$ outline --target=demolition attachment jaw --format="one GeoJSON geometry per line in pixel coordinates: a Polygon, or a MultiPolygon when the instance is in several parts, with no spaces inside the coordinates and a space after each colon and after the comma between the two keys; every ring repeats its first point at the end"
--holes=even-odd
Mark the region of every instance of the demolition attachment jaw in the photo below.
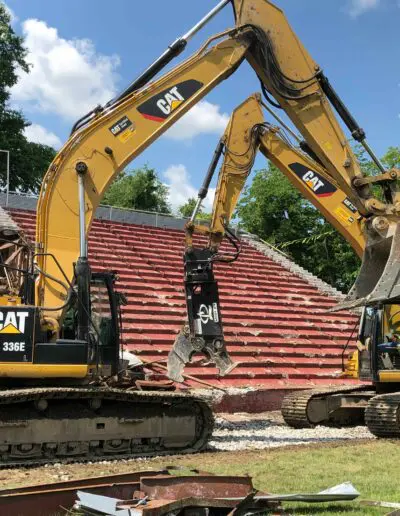
{"type": "Polygon", "coordinates": [[[221,376],[225,375],[235,367],[227,352],[223,336],[217,283],[214,278],[213,269],[213,252],[208,249],[192,249],[186,251],[184,257],[185,279],[185,289],[188,318],[188,324],[185,325],[176,339],[173,347],[168,356],[168,375],[170,379],[179,382],[185,380],[182,374],[185,366],[196,353],[201,353],[218,368],[221,376]]]}
{"type": "Polygon", "coordinates": [[[236,364],[232,362],[226,350],[224,341],[217,339],[213,341],[199,337],[192,337],[190,334],[189,326],[185,325],[175,340],[174,345],[168,356],[168,377],[172,380],[180,383],[184,381],[183,371],[186,364],[190,362],[193,356],[197,353],[201,353],[205,355],[209,361],[213,363],[219,370],[219,376],[225,376],[234,368],[236,364]]]}

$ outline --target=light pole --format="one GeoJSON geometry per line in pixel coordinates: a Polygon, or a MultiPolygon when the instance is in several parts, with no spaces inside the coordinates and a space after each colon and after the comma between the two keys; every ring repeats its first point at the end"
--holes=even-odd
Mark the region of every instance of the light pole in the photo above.
{"type": "Polygon", "coordinates": [[[8,207],[9,195],[9,190],[10,172],[10,151],[6,150],[1,150],[0,148],[0,152],[3,152],[7,154],[7,174],[6,193],[6,207],[8,207]]]}

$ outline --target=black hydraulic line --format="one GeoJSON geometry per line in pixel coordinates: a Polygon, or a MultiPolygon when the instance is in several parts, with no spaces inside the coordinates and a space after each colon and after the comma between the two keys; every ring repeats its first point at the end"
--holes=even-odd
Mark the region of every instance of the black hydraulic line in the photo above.
{"type": "Polygon", "coordinates": [[[206,197],[212,178],[214,174],[220,158],[223,152],[224,146],[224,141],[220,140],[214,152],[212,160],[210,164],[205,178],[202,186],[199,191],[198,196],[202,200],[206,197]]]}
{"type": "Polygon", "coordinates": [[[76,121],[71,130],[70,136],[71,135],[84,125],[93,117],[105,109],[100,105],[97,106],[82,117],[76,121]]]}
{"type": "Polygon", "coordinates": [[[224,225],[225,235],[228,240],[235,249],[234,255],[229,257],[225,254],[216,254],[212,259],[213,262],[219,262],[232,263],[237,260],[242,250],[242,245],[240,239],[231,231],[227,225],[224,225]]]}
{"type": "Polygon", "coordinates": [[[282,109],[282,106],[278,103],[273,100],[270,96],[264,84],[260,79],[261,88],[263,95],[267,101],[268,102],[274,107],[280,109],[282,109]]]}
{"type": "Polygon", "coordinates": [[[321,69],[317,74],[317,78],[320,84],[322,89],[327,97],[338,113],[356,141],[361,142],[366,138],[365,131],[361,128],[352,115],[340,97],[334,89],[325,75],[321,69]]]}
{"type": "Polygon", "coordinates": [[[176,57],[183,52],[187,44],[187,40],[180,38],[170,44],[165,52],[159,57],[127,88],[119,95],[106,104],[107,107],[121,100],[128,95],[141,88],[150,81],[168,64],[176,57]]]}

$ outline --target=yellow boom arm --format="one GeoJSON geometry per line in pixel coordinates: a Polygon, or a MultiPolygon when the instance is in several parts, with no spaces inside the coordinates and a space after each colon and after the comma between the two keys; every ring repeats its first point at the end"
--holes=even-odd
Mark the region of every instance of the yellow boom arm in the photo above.
{"type": "Polygon", "coordinates": [[[100,114],[88,125],[74,134],[56,156],[44,179],[37,208],[37,261],[41,272],[37,282],[37,306],[54,310],[65,302],[66,294],[64,272],[67,279],[71,282],[74,274],[73,265],[78,259],[80,246],[78,182],[77,167],[84,172],[83,176],[85,195],[85,232],[87,236],[95,212],[108,186],[119,172],[182,116],[214,87],[229,76],[242,61],[251,42],[249,29],[228,32],[221,41],[210,47],[210,43],[218,37],[212,38],[193,56],[153,83],[123,99],[110,109],[100,114]]]}
{"type": "Polygon", "coordinates": [[[346,239],[361,257],[364,250],[365,242],[361,226],[361,217],[347,196],[336,182],[331,179],[324,168],[282,138],[279,127],[265,123],[259,94],[254,94],[234,110],[222,139],[225,149],[224,158],[219,176],[214,202],[210,228],[200,230],[210,232],[210,247],[216,252],[234,211],[245,182],[251,170],[255,155],[258,150],[280,170],[290,181],[346,239]]]}
{"type": "MultiPolygon", "coordinates": [[[[397,261],[389,255],[391,241],[397,242],[397,217],[400,212],[400,196],[394,186],[399,171],[384,172],[375,178],[364,178],[349,144],[331,108],[332,104],[355,138],[371,152],[365,140],[365,134],[357,125],[321,70],[311,58],[291,29],[282,11],[267,0],[231,0],[236,18],[236,28],[211,38],[196,54],[153,82],[149,82],[180,50],[195,31],[205,23],[200,22],[182,38],[174,43],[128,90],[80,124],[53,161],[44,179],[39,199],[36,238],[36,258],[38,274],[36,285],[36,304],[48,320],[59,320],[67,303],[67,293],[76,272],[77,278],[82,278],[80,292],[88,291],[84,284],[88,277],[86,258],[87,237],[94,214],[109,184],[122,169],[160,136],[213,88],[233,73],[245,58],[249,61],[261,81],[262,90],[267,97],[272,96],[290,118],[304,139],[303,148],[321,167],[320,174],[348,199],[350,204],[342,209],[339,203],[333,216],[330,205],[323,213],[330,219],[344,218],[348,206],[353,206],[359,214],[368,219],[365,233],[370,251],[361,275],[367,277],[352,294],[356,302],[370,294],[377,282],[375,297],[396,295],[395,289],[381,289],[379,279],[385,267],[395,270],[397,261]],[[383,201],[372,196],[370,188],[371,181],[383,185],[385,196],[383,201]],[[375,270],[374,281],[369,281],[370,269],[375,270]],[[377,243],[379,248],[375,262],[373,251],[377,243]],[[83,268],[73,266],[82,257],[83,268]]],[[[278,142],[271,132],[265,138],[265,152],[278,156],[274,149],[278,142]]],[[[208,18],[230,1],[221,0],[208,18]]],[[[284,160],[282,166],[288,171],[291,165],[284,160]]],[[[87,303],[82,298],[79,306],[84,307],[87,303]]],[[[227,201],[233,206],[238,198],[227,201]]],[[[301,156],[306,167],[307,156],[301,156]]],[[[383,167],[372,153],[377,165],[383,167]]]]}

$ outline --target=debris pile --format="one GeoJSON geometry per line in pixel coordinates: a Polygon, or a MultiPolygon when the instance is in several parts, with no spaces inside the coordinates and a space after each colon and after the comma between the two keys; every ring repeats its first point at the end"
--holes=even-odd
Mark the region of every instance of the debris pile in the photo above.
{"type": "Polygon", "coordinates": [[[196,474],[175,476],[170,474],[157,474],[153,476],[141,476],[139,483],[139,489],[134,492],[132,498],[127,501],[82,491],[77,492],[78,499],[74,505],[72,514],[108,516],[157,516],[181,514],[187,516],[202,515],[206,516],[216,513],[222,516],[235,513],[241,507],[249,515],[260,512],[270,513],[280,509],[278,501],[261,498],[266,494],[257,492],[253,487],[251,478],[246,476],[216,476],[201,472],[196,474]]]}
{"type": "Polygon", "coordinates": [[[201,474],[197,476],[181,476],[177,477],[165,476],[147,477],[141,480],[142,490],[134,493],[134,498],[126,501],[80,491],[77,494],[79,499],[75,504],[73,510],[77,514],[85,516],[162,516],[210,516],[214,515],[223,516],[237,516],[242,515],[251,516],[257,514],[286,514],[281,505],[281,501],[313,502],[352,501],[360,495],[351,483],[347,482],[315,494],[280,494],[270,495],[255,490],[250,477],[213,476],[208,474],[201,474]]]}
{"type": "Polygon", "coordinates": [[[49,516],[55,514],[62,514],[86,516],[238,516],[243,514],[250,516],[261,513],[266,514],[285,514],[281,504],[283,501],[312,502],[352,501],[359,496],[357,490],[348,482],[318,493],[280,494],[270,494],[255,490],[250,476],[218,476],[205,472],[170,467],[165,470],[136,472],[127,474],[92,478],[0,491],[0,514],[17,514],[21,516],[49,516]]]}
{"type": "Polygon", "coordinates": [[[336,428],[319,426],[308,429],[294,429],[285,424],[280,412],[267,412],[258,414],[218,414],[212,436],[208,444],[209,450],[228,451],[238,451],[251,450],[326,443],[341,441],[352,441],[362,439],[374,439],[374,437],[365,426],[336,428]]]}

